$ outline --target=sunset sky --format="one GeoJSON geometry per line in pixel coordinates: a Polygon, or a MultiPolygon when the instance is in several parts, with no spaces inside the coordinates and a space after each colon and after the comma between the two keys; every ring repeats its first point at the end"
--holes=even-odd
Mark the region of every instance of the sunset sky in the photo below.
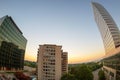
{"type": "Polygon", "coordinates": [[[23,33],[23,35],[27,38],[28,42],[27,43],[25,56],[25,60],[36,61],[37,59],[37,51],[40,44],[51,44],[62,45],[62,50],[68,52],[69,58],[69,63],[78,63],[82,62],[89,61],[99,58],[105,55],[104,50],[104,48],[101,36],[95,21],[91,3],[91,1],[94,1],[99,3],[103,5],[111,15],[115,21],[119,28],[120,28],[120,0],[0,0],[0,17],[7,15],[11,16],[20,29],[23,33]]]}

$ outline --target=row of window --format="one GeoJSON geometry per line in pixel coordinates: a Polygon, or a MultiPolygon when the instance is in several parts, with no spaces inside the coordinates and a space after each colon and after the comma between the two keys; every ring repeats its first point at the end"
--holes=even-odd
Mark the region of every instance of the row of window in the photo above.
{"type": "Polygon", "coordinates": [[[2,29],[0,29],[3,35],[10,40],[11,40],[17,44],[19,43],[19,45],[23,46],[23,50],[24,49],[26,40],[25,40],[21,34],[17,34],[19,33],[14,30],[16,28],[12,27],[15,25],[9,24],[11,23],[6,20],[2,23],[1,28],[2,29]],[[4,34],[5,32],[5,36],[4,34]]]}

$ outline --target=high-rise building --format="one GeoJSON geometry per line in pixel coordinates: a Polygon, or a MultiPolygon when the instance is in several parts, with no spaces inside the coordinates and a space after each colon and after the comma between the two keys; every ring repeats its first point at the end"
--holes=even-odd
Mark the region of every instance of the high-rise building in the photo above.
{"type": "Polygon", "coordinates": [[[62,59],[62,74],[66,73],[67,71],[68,73],[68,53],[66,52],[62,52],[62,57],[61,55],[62,59]]]}
{"type": "Polygon", "coordinates": [[[0,70],[22,70],[24,65],[24,57],[26,45],[27,41],[25,37],[24,37],[22,32],[21,31],[10,16],[5,16],[1,18],[0,19],[0,70]]]}
{"type": "Polygon", "coordinates": [[[104,59],[102,60],[103,64],[103,69],[105,73],[106,76],[106,80],[120,80],[120,32],[116,24],[109,13],[107,11],[103,6],[98,3],[94,2],[92,2],[93,9],[96,23],[97,23],[99,29],[102,37],[106,53],[106,55],[104,59]]]}
{"type": "Polygon", "coordinates": [[[103,6],[98,3],[94,2],[92,2],[93,9],[96,23],[97,23],[98,27],[102,37],[105,49],[106,54],[108,54],[108,55],[112,53],[114,53],[112,52],[120,46],[120,32],[116,24],[111,16],[103,6]]]}
{"type": "Polygon", "coordinates": [[[64,53],[62,50],[62,46],[47,44],[43,44],[45,45],[40,45],[38,51],[38,56],[37,60],[38,64],[37,69],[37,74],[38,80],[60,80],[61,76],[63,73],[68,71],[67,68],[68,70],[67,66],[68,68],[67,64],[68,66],[67,57],[67,52],[64,53]]]}

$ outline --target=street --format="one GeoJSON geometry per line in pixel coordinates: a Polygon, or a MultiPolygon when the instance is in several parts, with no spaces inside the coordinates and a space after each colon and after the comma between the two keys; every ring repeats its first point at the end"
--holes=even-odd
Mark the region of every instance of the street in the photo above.
{"type": "Polygon", "coordinates": [[[98,78],[98,73],[100,69],[96,69],[98,70],[92,72],[94,77],[94,80],[98,80],[99,76],[98,78]]]}

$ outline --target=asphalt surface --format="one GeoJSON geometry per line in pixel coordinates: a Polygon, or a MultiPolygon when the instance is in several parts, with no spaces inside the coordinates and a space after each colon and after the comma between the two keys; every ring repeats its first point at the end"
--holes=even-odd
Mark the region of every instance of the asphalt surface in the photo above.
{"type": "Polygon", "coordinates": [[[99,79],[98,74],[98,73],[100,69],[97,70],[92,72],[94,77],[94,79],[92,80],[99,80],[98,77],[99,79]]]}

